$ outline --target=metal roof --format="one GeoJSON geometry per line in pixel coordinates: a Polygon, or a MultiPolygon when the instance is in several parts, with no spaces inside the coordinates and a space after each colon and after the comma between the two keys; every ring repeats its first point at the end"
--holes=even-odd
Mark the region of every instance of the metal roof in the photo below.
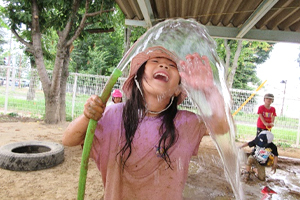
{"type": "Polygon", "coordinates": [[[257,40],[275,42],[285,42],[300,43],[300,0],[115,0],[125,15],[125,25],[140,26],[149,28],[158,23],[164,20],[182,18],[186,19],[193,18],[207,28],[209,33],[212,37],[221,38],[249,40],[257,40]]]}

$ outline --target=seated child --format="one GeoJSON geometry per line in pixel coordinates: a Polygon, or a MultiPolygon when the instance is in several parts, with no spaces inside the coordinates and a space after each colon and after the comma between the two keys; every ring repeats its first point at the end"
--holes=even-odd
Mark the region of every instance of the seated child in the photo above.
{"type": "Polygon", "coordinates": [[[269,131],[262,131],[255,139],[247,143],[243,144],[240,148],[247,147],[245,146],[254,147],[254,149],[251,154],[248,158],[246,166],[246,172],[244,177],[244,181],[246,181],[250,180],[250,171],[253,164],[257,169],[257,176],[259,180],[264,181],[266,176],[265,173],[265,166],[271,166],[272,164],[272,171],[276,172],[278,156],[277,146],[272,142],[274,137],[274,135],[269,131]]]}

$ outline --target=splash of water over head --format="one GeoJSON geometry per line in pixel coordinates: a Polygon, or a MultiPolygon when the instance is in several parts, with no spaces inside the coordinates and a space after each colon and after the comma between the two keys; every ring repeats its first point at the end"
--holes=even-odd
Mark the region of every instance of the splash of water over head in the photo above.
{"type": "MultiPolygon", "coordinates": [[[[185,61],[187,55],[196,53],[207,56],[213,75],[213,80],[214,84],[218,89],[224,100],[224,109],[226,113],[226,117],[230,127],[230,131],[225,134],[216,134],[210,131],[210,135],[214,141],[223,162],[225,174],[232,187],[234,193],[237,199],[243,199],[243,192],[241,188],[240,177],[239,155],[235,144],[235,129],[232,117],[230,111],[231,97],[224,78],[224,68],[216,52],[216,47],[215,42],[209,35],[204,26],[192,19],[187,20],[183,19],[179,19],[175,20],[167,20],[158,24],[147,31],[129,50],[118,65],[118,69],[124,70],[132,59],[138,54],[151,47],[157,46],[161,46],[174,54],[179,59],[173,59],[177,64],[179,71],[183,70],[180,60],[185,61]]],[[[197,113],[201,116],[205,116],[210,115],[211,109],[207,106],[205,97],[202,93],[190,87],[183,85],[186,92],[197,109],[197,113]]],[[[211,127],[212,124],[203,118],[208,128],[211,127]]]]}

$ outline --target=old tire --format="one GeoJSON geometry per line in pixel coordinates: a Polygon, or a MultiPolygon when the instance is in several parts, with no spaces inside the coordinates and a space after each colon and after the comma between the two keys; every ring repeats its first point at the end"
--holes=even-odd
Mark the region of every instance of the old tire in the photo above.
{"type": "Polygon", "coordinates": [[[60,144],[51,142],[39,141],[27,141],[23,142],[19,142],[8,144],[4,146],[0,147],[0,167],[6,169],[16,171],[33,171],[50,168],[56,166],[64,161],[64,147],[60,144]]]}

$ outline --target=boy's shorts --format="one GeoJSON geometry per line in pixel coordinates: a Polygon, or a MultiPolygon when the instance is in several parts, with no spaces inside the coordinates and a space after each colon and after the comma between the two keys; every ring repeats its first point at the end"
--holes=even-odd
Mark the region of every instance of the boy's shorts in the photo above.
{"type": "Polygon", "coordinates": [[[257,131],[256,135],[257,137],[260,133],[261,132],[265,130],[268,131],[268,129],[264,129],[260,128],[257,127],[257,131]]]}
{"type": "Polygon", "coordinates": [[[265,181],[265,176],[266,178],[265,171],[265,166],[260,165],[256,159],[251,155],[248,157],[247,164],[249,166],[255,165],[255,166],[257,169],[258,173],[257,175],[259,180],[264,181],[265,181]]]}

